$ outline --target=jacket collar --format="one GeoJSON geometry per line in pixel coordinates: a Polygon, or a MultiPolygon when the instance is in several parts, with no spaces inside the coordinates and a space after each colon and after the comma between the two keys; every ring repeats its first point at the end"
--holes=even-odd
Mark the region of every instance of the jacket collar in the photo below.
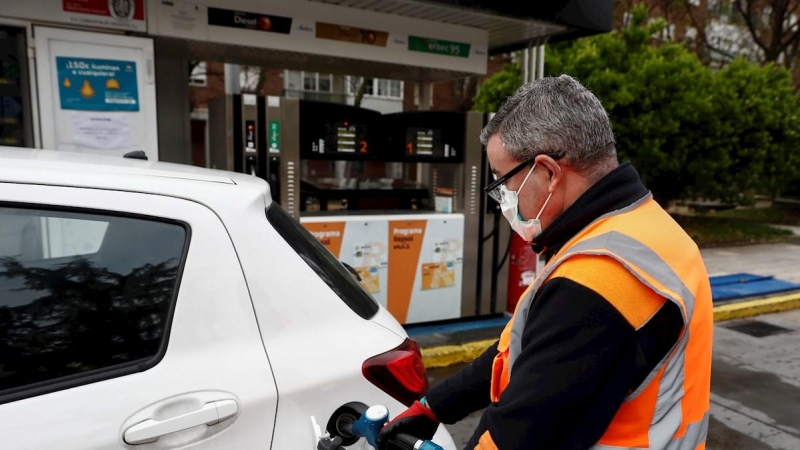
{"type": "Polygon", "coordinates": [[[533,240],[532,247],[535,252],[543,254],[548,260],[564,246],[570,239],[600,216],[628,206],[646,195],[648,191],[641,181],[639,174],[630,162],[626,162],[607,174],[592,186],[533,240]]]}

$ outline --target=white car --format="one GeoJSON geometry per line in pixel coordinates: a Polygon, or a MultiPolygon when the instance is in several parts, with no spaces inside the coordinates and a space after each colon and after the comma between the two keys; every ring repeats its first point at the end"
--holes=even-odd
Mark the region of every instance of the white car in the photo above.
{"type": "MultiPolygon", "coordinates": [[[[428,386],[418,350],[395,319],[365,292],[345,268],[295,220],[272,202],[267,183],[255,177],[171,164],[57,152],[0,148],[0,449],[22,449],[315,449],[319,431],[333,430],[338,413],[380,403],[396,415],[428,386]]],[[[447,449],[456,447],[443,426],[433,440],[447,449]]],[[[363,438],[349,448],[370,448],[363,438]]]]}

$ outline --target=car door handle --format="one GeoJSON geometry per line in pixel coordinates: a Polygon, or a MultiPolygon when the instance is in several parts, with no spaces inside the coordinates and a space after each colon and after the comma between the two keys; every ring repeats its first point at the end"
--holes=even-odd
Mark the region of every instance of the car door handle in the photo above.
{"type": "Polygon", "coordinates": [[[237,415],[238,405],[235,400],[221,400],[207,403],[199,410],[164,420],[149,419],[132,426],[127,429],[124,434],[124,441],[128,444],[132,445],[150,443],[165,435],[203,425],[213,425],[237,415]]]}

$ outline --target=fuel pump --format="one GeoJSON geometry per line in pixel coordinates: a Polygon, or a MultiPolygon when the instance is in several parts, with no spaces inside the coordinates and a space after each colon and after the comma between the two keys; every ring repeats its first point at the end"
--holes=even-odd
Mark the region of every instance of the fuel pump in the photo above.
{"type": "Polygon", "coordinates": [[[263,120],[259,120],[259,97],[249,94],[227,95],[212,99],[209,103],[210,122],[217,126],[211,126],[209,130],[210,148],[210,167],[215,169],[232,171],[264,177],[266,172],[259,171],[259,153],[263,153],[265,142],[259,138],[264,133],[260,128],[263,120]]]}

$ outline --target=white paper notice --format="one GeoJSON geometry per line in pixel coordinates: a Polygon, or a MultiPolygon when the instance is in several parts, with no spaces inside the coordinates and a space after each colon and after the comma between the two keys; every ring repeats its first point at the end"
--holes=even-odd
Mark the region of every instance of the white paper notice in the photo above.
{"type": "Polygon", "coordinates": [[[80,147],[98,149],[126,149],[130,147],[130,130],[127,113],[80,112],[76,111],[72,115],[74,144],[80,147]]]}
{"type": "Polygon", "coordinates": [[[160,6],[158,17],[159,34],[189,39],[208,40],[207,20],[208,12],[206,6],[191,4],[191,3],[162,0],[160,6]]]}

